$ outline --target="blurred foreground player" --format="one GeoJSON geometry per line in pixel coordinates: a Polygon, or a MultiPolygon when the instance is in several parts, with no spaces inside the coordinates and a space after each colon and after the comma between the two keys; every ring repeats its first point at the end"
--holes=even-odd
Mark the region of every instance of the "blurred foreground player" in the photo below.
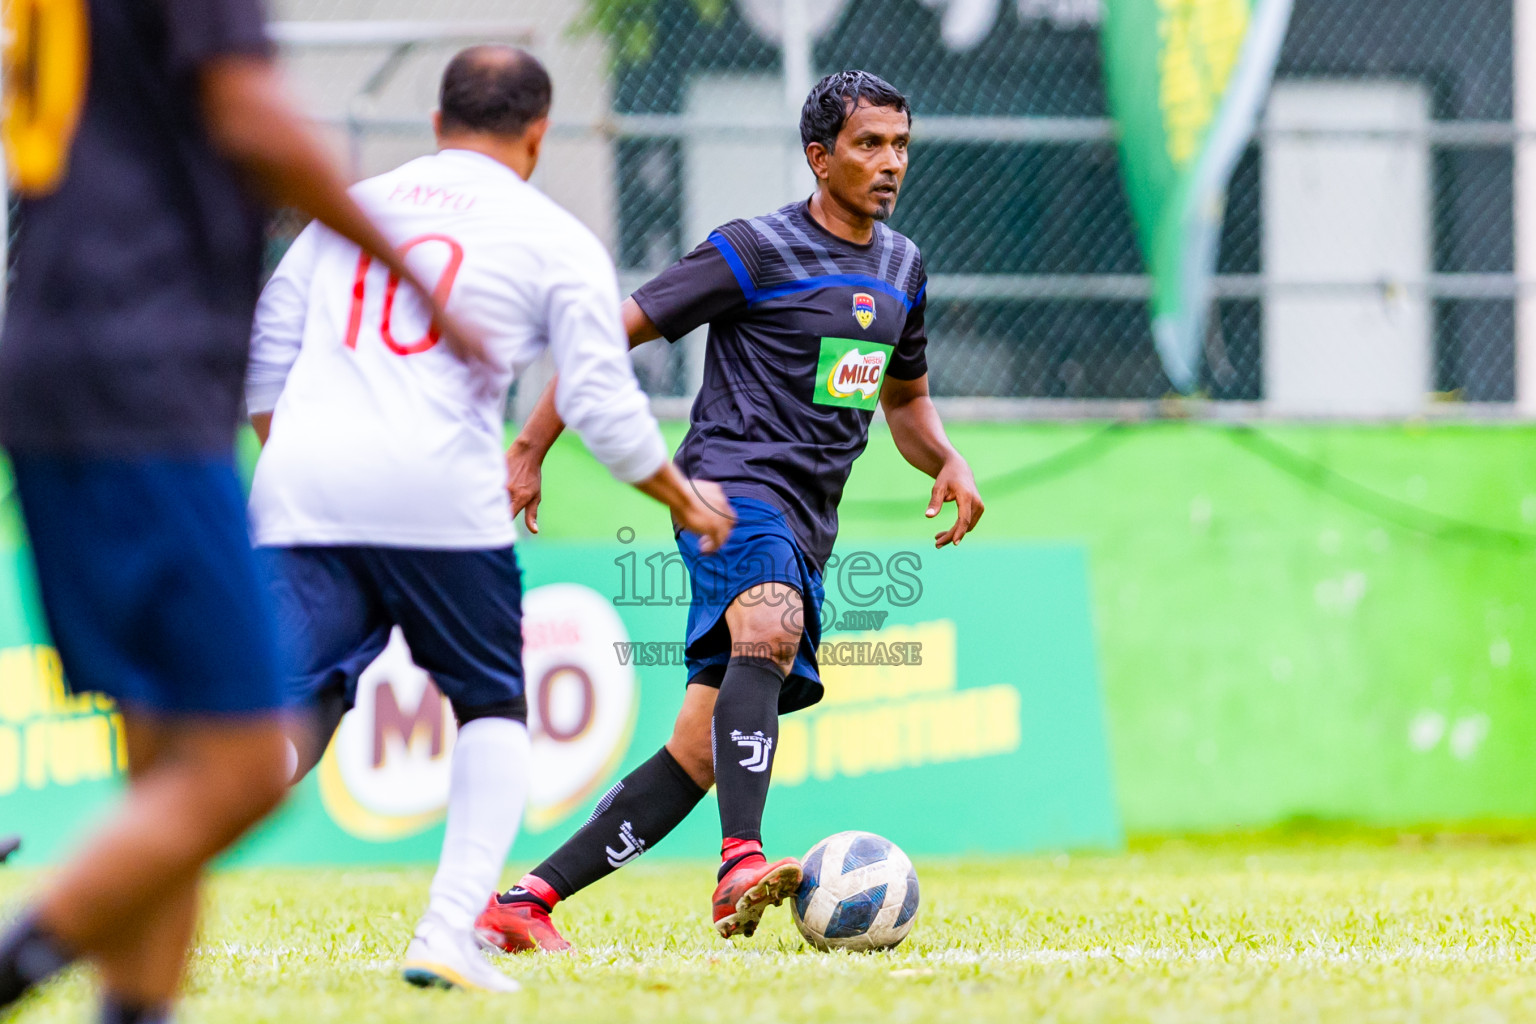
{"type": "Polygon", "coordinates": [[[451,704],[459,726],[453,753],[445,840],[429,903],[406,953],[402,972],[411,983],[509,991],[518,986],[482,958],[471,926],[502,871],[521,818],[528,785],[529,753],[521,646],[521,587],[503,451],[506,395],[513,379],[548,349],[559,373],[555,405],[614,476],[665,503],[711,549],[724,543],[732,521],[719,486],[681,478],[635,378],[622,332],[615,270],[600,242],[573,217],[529,184],[547,128],[552,84],[538,60],[515,48],[482,45],[457,54],[444,73],[436,125],[439,152],[357,185],[353,193],[459,318],[482,331],[496,368],[484,382],[439,346],[424,317],[394,295],[394,281],[353,244],[313,224],[299,236],[262,294],[256,319],[246,404],[265,443],[250,497],[256,542],[271,561],[282,641],[293,649],[290,697],[310,719],[296,737],[301,772],[314,765],[354,697],[359,675],[383,650],[395,625],[451,704]]]}
{"type": "MultiPolygon", "coordinates": [[[[738,527],[716,557],[700,559],[698,538],[681,522],[676,541],[692,577],[687,639],[688,686],[672,738],[658,753],[613,787],[581,830],[510,892],[490,902],[477,924],[483,938],[507,951],[566,948],[548,916],[554,904],[629,862],[663,839],[716,784],[724,843],[712,915],[721,936],[752,935],[766,907],[795,892],[801,868],[793,858],[770,863],[763,854],[761,827],[781,715],[815,704],[823,695],[816,660],[822,597],[822,572],[836,539],[838,503],[853,462],[862,451],[877,402],[883,407],[895,443],[907,461],[935,479],[927,516],[954,500],[958,520],[935,536],[937,546],[960,542],[984,511],[969,466],[949,443],[928,394],[924,319],[926,278],[916,245],[882,223],[894,210],[907,165],[910,119],[906,97],[872,74],[845,71],[818,83],[801,112],[801,138],[818,186],[813,197],[762,217],[727,223],[690,254],[635,293],[623,309],[631,346],[662,336],[673,341],[709,323],[704,381],[676,460],[682,471],[720,481],[738,516],[738,527]]],[[[561,427],[547,392],[510,451],[513,503],[536,530],[540,464],[561,427]]]]}
{"type": "MultiPolygon", "coordinates": [[[[320,217],[417,282],[346,194],[344,183],[287,101],[275,76],[258,0],[6,0],[6,140],[13,187],[21,199],[13,275],[0,350],[0,431],[29,533],[46,617],[72,689],[110,694],[122,710],[130,786],[121,809],[0,939],[0,1009],[75,959],[93,962],[103,986],[103,1020],[116,1024],[168,1020],[194,930],[203,865],[273,807],[285,791],[280,683],[270,622],[251,551],[232,451],[262,256],[263,214],[251,191],[320,217]]],[[[455,348],[468,357],[482,356],[473,340],[452,329],[455,348]]]]}

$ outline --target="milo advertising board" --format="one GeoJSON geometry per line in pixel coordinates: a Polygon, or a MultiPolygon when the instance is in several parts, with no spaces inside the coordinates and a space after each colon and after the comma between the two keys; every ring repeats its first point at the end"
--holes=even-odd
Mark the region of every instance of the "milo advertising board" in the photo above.
{"type": "MultiPolygon", "coordinates": [[[[854,827],[888,834],[915,855],[1116,845],[1119,840],[1095,662],[1084,554],[1077,547],[976,546],[940,554],[877,547],[840,549],[828,566],[821,657],[826,696],[820,705],[783,719],[765,830],[775,846],[797,851],[829,833],[854,827]]],[[[542,857],[581,824],[606,786],[665,743],[684,688],[682,633],[689,596],[680,558],[669,548],[531,543],[519,550],[525,570],[525,664],[534,755],[530,805],[513,857],[524,862],[542,857]]],[[[440,846],[455,728],[449,706],[397,636],[361,679],[357,701],[320,765],[279,812],[230,856],[235,863],[368,863],[432,861],[440,846]]],[[[111,800],[120,779],[120,722],[108,701],[69,695],[36,613],[25,556],[12,531],[11,560],[0,582],[0,831],[25,834],[24,862],[54,860],[111,800]]],[[[718,843],[718,817],[708,801],[658,849],[658,856],[710,856],[718,843]]],[[[616,834],[613,855],[628,854],[616,834]]]]}

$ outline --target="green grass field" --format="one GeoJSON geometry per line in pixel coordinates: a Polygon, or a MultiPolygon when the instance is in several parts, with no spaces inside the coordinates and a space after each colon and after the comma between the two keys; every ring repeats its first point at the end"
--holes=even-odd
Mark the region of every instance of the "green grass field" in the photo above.
{"type": "MultiPolygon", "coordinates": [[[[1151,1021],[1165,1023],[1227,1021],[1536,1021],[1536,843],[1347,841],[1308,845],[1284,841],[1244,840],[1201,844],[1161,843],[1116,856],[919,863],[925,902],[914,933],[896,952],[874,955],[822,954],[804,948],[785,908],[770,913],[756,939],[732,947],[713,936],[705,917],[712,870],[706,864],[640,864],[561,907],[560,920],[582,951],[572,956],[505,959],[504,968],[524,981],[523,993],[497,997],[409,989],[393,972],[430,877],[426,869],[350,871],[251,870],[225,874],[213,885],[183,1021],[243,1022],[586,1021],[1151,1021]]],[[[83,975],[58,984],[19,1016],[26,1023],[92,1019],[83,975]]],[[[0,872],[0,899],[11,904],[36,877],[0,872]]]]}

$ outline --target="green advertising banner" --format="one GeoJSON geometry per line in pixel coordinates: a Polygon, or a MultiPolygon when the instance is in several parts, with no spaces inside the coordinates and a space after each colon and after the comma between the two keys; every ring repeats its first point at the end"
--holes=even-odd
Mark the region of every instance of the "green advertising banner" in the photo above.
{"type": "Polygon", "coordinates": [[[1153,278],[1152,312],[1154,339],[1167,376],[1185,394],[1196,388],[1227,184],[1267,92],[1291,12],[1292,0],[1105,0],[1102,41],[1108,98],[1119,138],[1121,167],[1144,259],[1153,278]]]}
{"type": "MultiPolygon", "coordinates": [[[[766,830],[775,848],[798,853],[829,833],[851,828],[879,831],[917,855],[1117,846],[1120,842],[1092,633],[1085,553],[1076,546],[975,545],[938,554],[883,546],[839,551],[829,565],[822,654],[827,694],[820,706],[783,719],[766,830]]],[[[686,575],[674,547],[533,542],[519,547],[526,574],[525,654],[535,758],[530,803],[514,858],[540,859],[581,824],[606,786],[665,742],[682,696],[686,575]]],[[[454,730],[449,708],[398,637],[362,679],[357,700],[321,764],[279,812],[229,858],[236,863],[375,863],[431,861],[440,847],[454,730]]],[[[9,570],[0,576],[0,831],[25,834],[24,862],[43,863],[58,857],[117,790],[120,723],[107,701],[69,696],[35,614],[23,550],[13,532],[9,570]]],[[[662,855],[708,856],[718,844],[718,818],[710,803],[670,836],[662,855]]]]}
{"type": "Polygon", "coordinates": [[[22,833],[27,842],[16,862],[46,863],[55,857],[115,800],[126,763],[121,721],[110,701],[94,695],[72,696],[66,689],[57,653],[50,645],[37,596],[21,518],[14,501],[9,501],[9,475],[0,463],[0,834],[22,833]]]}

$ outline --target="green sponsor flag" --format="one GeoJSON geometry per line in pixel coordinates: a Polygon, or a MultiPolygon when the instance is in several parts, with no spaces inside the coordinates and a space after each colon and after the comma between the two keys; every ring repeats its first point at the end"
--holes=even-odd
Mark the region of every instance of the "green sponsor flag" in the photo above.
{"type": "Polygon", "coordinates": [[[1247,142],[1269,86],[1291,12],[1292,0],[1106,0],[1102,35],[1109,102],[1118,133],[1122,171],[1137,228],[1140,245],[1153,280],[1152,311],[1154,341],[1165,370],[1175,387],[1188,394],[1196,387],[1227,185],[1234,165],[1247,142]]]}

